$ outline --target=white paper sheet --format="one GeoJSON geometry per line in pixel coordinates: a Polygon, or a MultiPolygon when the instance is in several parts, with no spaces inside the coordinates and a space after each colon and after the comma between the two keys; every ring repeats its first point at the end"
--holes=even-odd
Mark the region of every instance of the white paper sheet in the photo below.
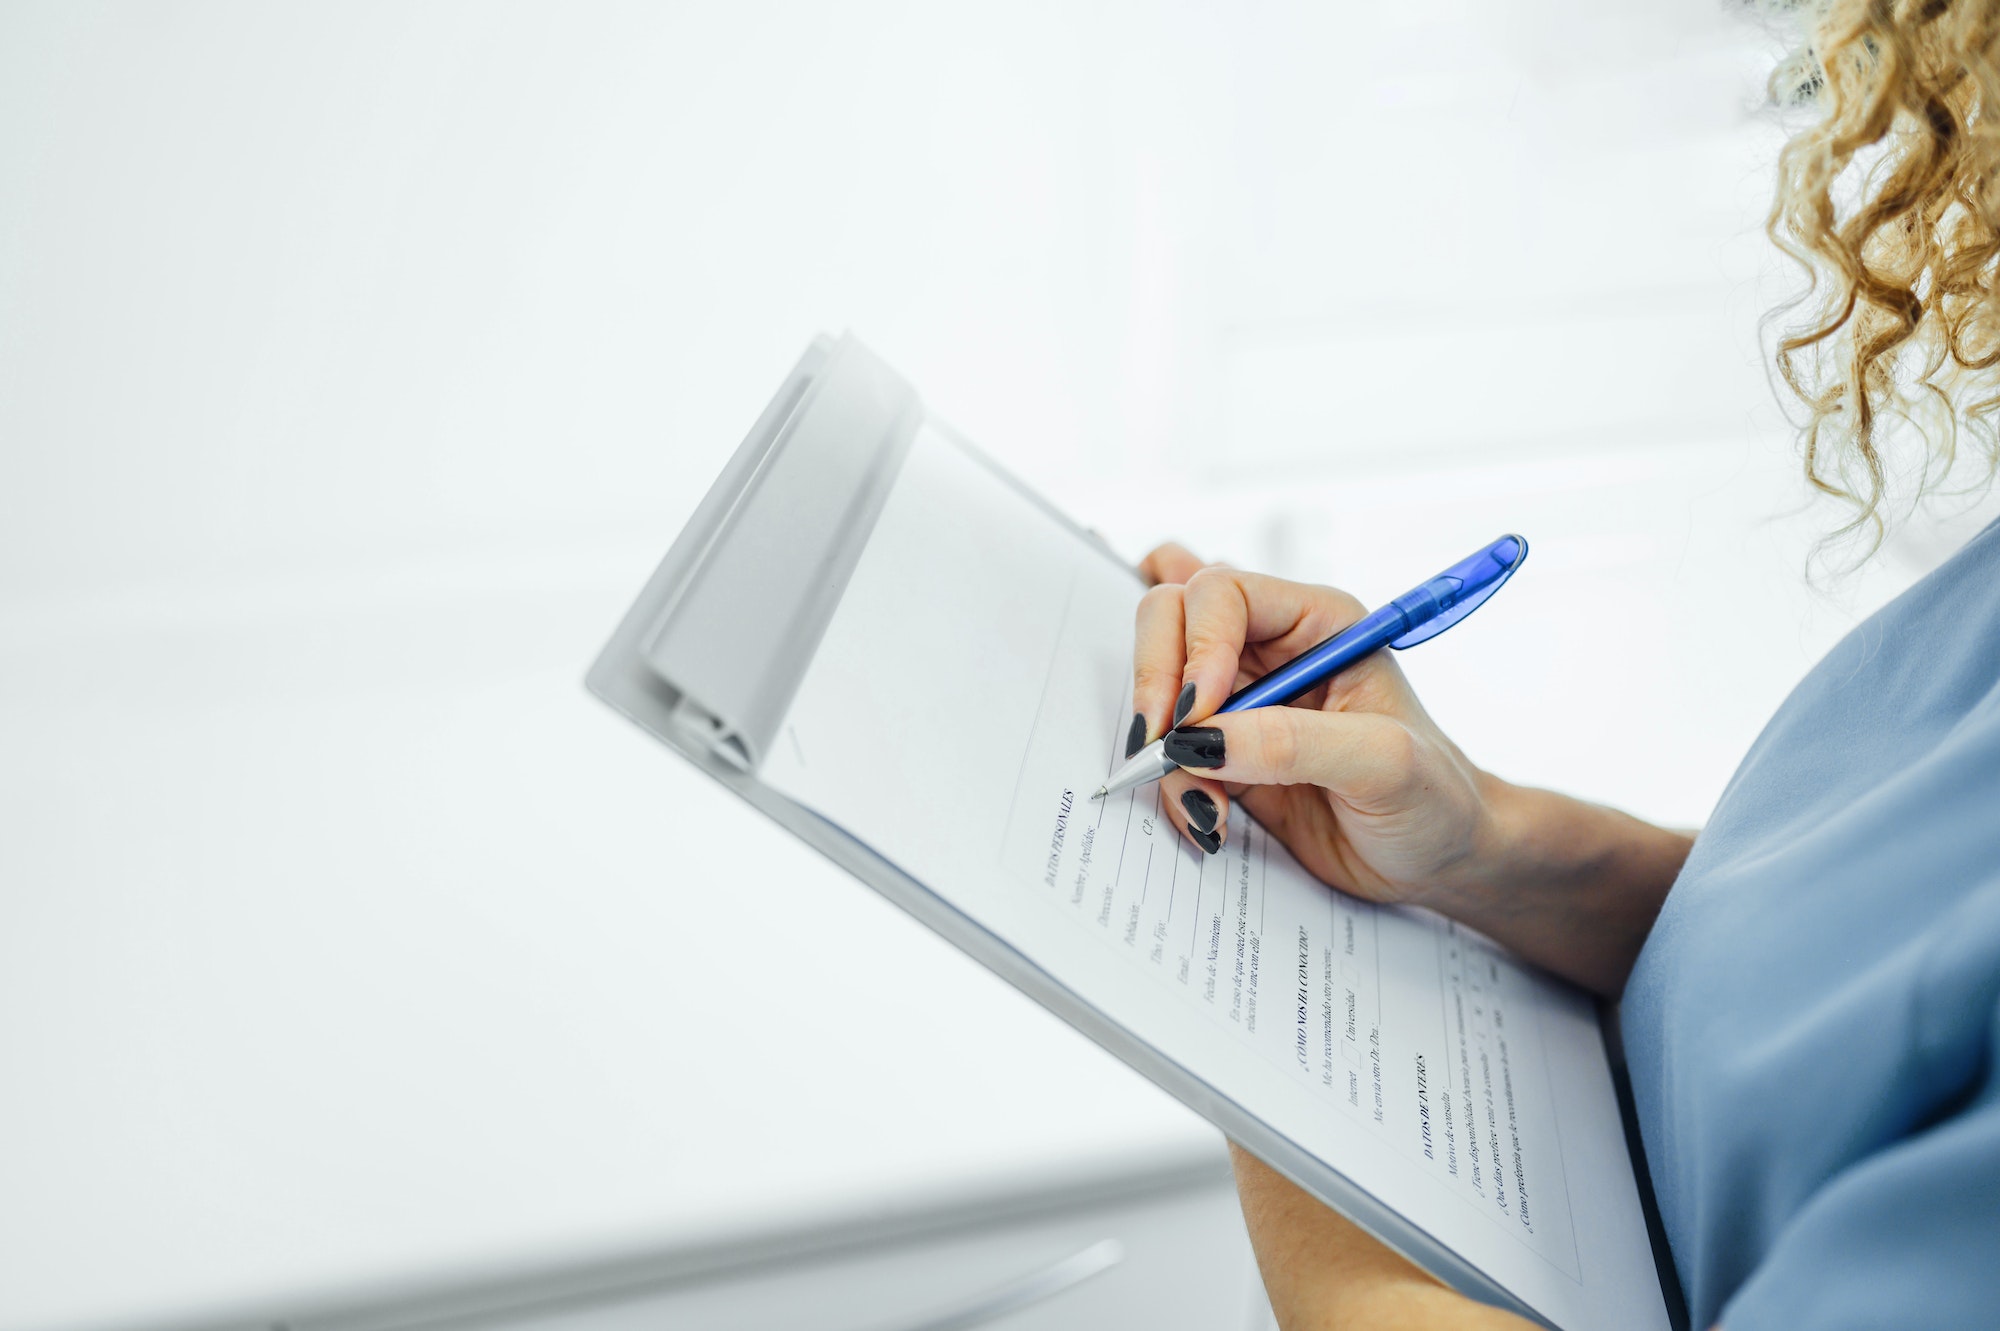
{"type": "Polygon", "coordinates": [[[854,833],[1096,1007],[1409,1219],[1562,1328],[1666,1328],[1667,1322],[1594,1013],[1584,995],[1520,966],[1482,937],[1427,913],[1380,908],[1329,890],[1238,809],[1221,854],[1207,857],[1178,835],[1154,785],[1094,804],[1086,797],[1121,756],[1129,716],[1133,615],[1141,590],[1136,578],[949,437],[927,427],[918,437],[760,775],[768,784],[854,833]]]}

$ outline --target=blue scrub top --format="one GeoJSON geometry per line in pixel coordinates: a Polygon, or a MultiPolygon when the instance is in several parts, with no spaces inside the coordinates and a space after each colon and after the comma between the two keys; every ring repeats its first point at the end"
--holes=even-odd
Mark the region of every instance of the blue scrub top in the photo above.
{"type": "Polygon", "coordinates": [[[1845,638],[1785,702],[1736,773],[1668,898],[1623,997],[1622,1026],[1648,1165],[1694,1327],[1747,1331],[1905,1327],[2000,1327],[2000,914],[2000,522],[1845,638]]]}

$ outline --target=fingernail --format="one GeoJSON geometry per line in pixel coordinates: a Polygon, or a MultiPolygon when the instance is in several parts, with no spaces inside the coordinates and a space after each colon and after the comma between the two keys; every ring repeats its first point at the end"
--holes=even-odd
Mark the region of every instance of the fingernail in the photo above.
{"type": "Polygon", "coordinates": [[[1213,799],[1203,790],[1191,789],[1183,793],[1182,802],[1191,822],[1202,833],[1212,833],[1216,828],[1219,810],[1213,799]]]}
{"type": "Polygon", "coordinates": [[[1135,713],[1128,734],[1125,756],[1129,760],[1145,745],[1147,725],[1143,713],[1135,713]]]}
{"type": "Polygon", "coordinates": [[[1203,850],[1205,854],[1212,855],[1218,853],[1221,843],[1221,839],[1219,835],[1213,832],[1204,832],[1191,823],[1187,826],[1190,834],[1196,842],[1203,850]]]}
{"type": "Polygon", "coordinates": [[[1172,725],[1177,726],[1187,717],[1195,701],[1197,686],[1195,682],[1190,681],[1184,685],[1177,698],[1173,715],[1172,725]]]}
{"type": "Polygon", "coordinates": [[[1222,729],[1210,727],[1171,730],[1164,738],[1165,757],[1184,768],[1208,769],[1222,766],[1225,761],[1225,737],[1222,729]]]}

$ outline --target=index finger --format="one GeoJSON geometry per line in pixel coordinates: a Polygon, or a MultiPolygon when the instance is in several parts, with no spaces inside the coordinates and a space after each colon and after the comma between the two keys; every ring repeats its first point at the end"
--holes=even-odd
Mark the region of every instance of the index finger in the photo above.
{"type": "Polygon", "coordinates": [[[1183,587],[1164,582],[1145,593],[1138,606],[1135,629],[1134,674],[1134,716],[1127,736],[1126,755],[1128,759],[1146,744],[1161,737],[1168,728],[1175,699],[1182,686],[1184,638],[1183,587]]]}
{"type": "Polygon", "coordinates": [[[1178,584],[1186,583],[1204,564],[1198,557],[1178,543],[1168,542],[1157,547],[1141,560],[1139,570],[1149,585],[1178,584]]]}
{"type": "Polygon", "coordinates": [[[1174,723],[1210,716],[1233,691],[1246,647],[1259,644],[1280,660],[1297,655],[1360,619],[1366,610],[1354,597],[1335,589],[1298,583],[1218,565],[1201,569],[1188,582],[1183,596],[1187,654],[1182,682],[1195,688],[1185,707],[1178,707],[1174,723]]]}

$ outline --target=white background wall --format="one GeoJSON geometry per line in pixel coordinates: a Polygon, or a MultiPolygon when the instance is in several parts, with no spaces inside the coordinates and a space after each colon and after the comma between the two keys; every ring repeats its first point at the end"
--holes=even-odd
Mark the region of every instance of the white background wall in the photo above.
{"type": "Polygon", "coordinates": [[[1144,484],[1169,494],[1242,479],[1560,443],[1589,452],[1751,424],[1759,405],[1743,282],[1757,271],[1768,136],[1749,121],[1766,45],[1704,0],[1621,13],[1566,0],[1334,8],[1301,4],[388,5],[10,5],[0,55],[4,161],[5,585],[12,595],[58,595],[141,580],[267,568],[273,560],[326,566],[645,523],[701,483],[808,334],[827,325],[861,329],[965,426],[1038,482],[1066,492],[1144,484]]]}
{"type": "MultiPolygon", "coordinates": [[[[1798,588],[1807,521],[1774,536],[1757,525],[1800,498],[1755,350],[1755,318],[1783,283],[1758,230],[1778,131],[1756,108],[1774,41],[1706,0],[1613,8],[1567,0],[1414,7],[1289,4],[397,5],[10,5],[0,19],[0,600],[14,625],[317,578],[368,591],[445,563],[528,570],[591,548],[638,571],[676,525],[811,332],[852,326],[907,371],[944,415],[1133,550],[1178,533],[1224,556],[1383,595],[1489,530],[1521,527],[1546,557],[1621,577],[1644,611],[1607,604],[1510,655],[1530,675],[1567,656],[1633,670],[1631,644],[1592,645],[1604,615],[1684,613],[1748,575],[1762,580],[1755,616],[1698,622],[1773,640],[1729,648],[1771,662],[1708,750],[1675,758],[1669,784],[1643,790],[1547,728],[1511,737],[1495,764],[1698,818],[1762,715],[1855,606],[1880,598],[1865,579],[1836,588],[1832,612],[1798,588]],[[1459,522],[1421,520],[1439,486],[1519,465],[1537,504],[1475,502],[1459,522]],[[1387,507],[1409,545],[1384,549],[1366,517],[1387,507]]],[[[1708,707],[1747,681],[1689,662],[1699,677],[1661,708],[1708,707]]],[[[1635,744],[1686,745],[1685,728],[1640,728],[1635,744]]]]}

